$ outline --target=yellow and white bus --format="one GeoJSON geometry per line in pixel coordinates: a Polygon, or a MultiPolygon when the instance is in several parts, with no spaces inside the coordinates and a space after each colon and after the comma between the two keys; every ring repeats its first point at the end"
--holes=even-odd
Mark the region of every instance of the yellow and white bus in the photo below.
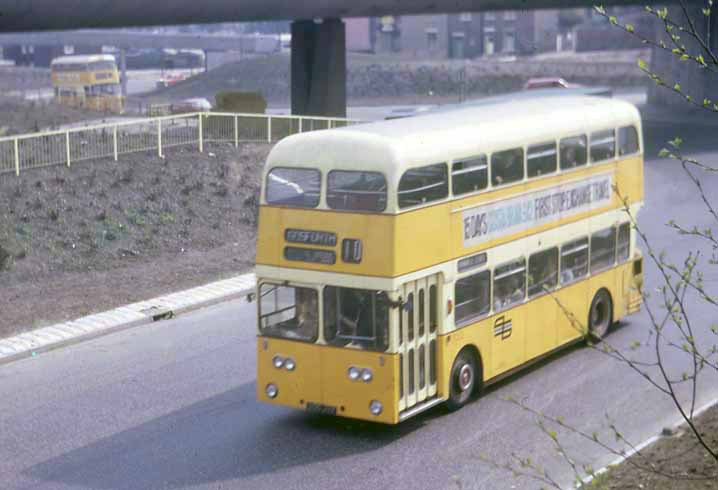
{"type": "Polygon", "coordinates": [[[72,55],[55,58],[51,63],[51,76],[56,102],[73,107],[82,107],[106,112],[121,113],[123,108],[123,102],[120,85],[120,79],[114,56],[110,55],[72,55]]]}
{"type": "Polygon", "coordinates": [[[272,149],[264,170],[257,244],[258,364],[257,387],[259,400],[311,411],[394,424],[445,401],[451,410],[462,406],[483,387],[552,352],[590,334],[600,339],[614,322],[641,308],[642,259],[621,196],[636,214],[644,201],[641,123],[638,111],[631,104],[611,99],[569,96],[514,100],[505,99],[466,108],[414,117],[302,134],[285,138],[272,149]]]}

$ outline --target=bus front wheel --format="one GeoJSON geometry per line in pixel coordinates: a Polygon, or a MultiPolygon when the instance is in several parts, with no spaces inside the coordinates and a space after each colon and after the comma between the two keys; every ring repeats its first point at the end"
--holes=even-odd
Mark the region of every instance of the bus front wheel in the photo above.
{"type": "Polygon", "coordinates": [[[481,385],[480,373],[480,369],[475,356],[469,349],[463,349],[457,356],[452,366],[451,373],[449,398],[446,403],[447,408],[451,411],[457,410],[465,405],[471,398],[477,387],[481,385]]]}
{"type": "Polygon", "coordinates": [[[612,321],[612,302],[609,293],[604,289],[600,289],[593,298],[589,312],[588,325],[588,332],[591,339],[598,341],[604,338],[610,328],[612,321]]]}

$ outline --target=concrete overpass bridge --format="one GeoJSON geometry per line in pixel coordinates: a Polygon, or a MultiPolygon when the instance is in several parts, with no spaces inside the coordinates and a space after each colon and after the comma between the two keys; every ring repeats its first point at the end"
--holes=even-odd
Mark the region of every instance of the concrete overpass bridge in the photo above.
{"type": "MultiPolygon", "coordinates": [[[[352,17],[489,11],[494,10],[587,7],[595,5],[595,0],[302,0],[167,0],[163,2],[149,2],[142,0],[0,0],[0,32],[8,32],[89,28],[252,21],[259,20],[292,20],[292,58],[291,67],[292,89],[292,112],[296,114],[344,116],[346,111],[346,80],[345,29],[341,18],[352,17]]],[[[603,5],[626,5],[667,2],[650,0],[604,0],[603,5]]],[[[718,11],[713,10],[712,41],[718,40],[718,11]]],[[[688,0],[696,5],[703,4],[702,0],[688,0]]]]}
{"type": "Polygon", "coordinates": [[[0,34],[0,45],[20,44],[25,45],[71,45],[94,46],[113,46],[124,49],[200,49],[204,51],[235,51],[251,52],[276,49],[279,43],[276,36],[264,35],[223,35],[199,34],[155,34],[151,33],[111,30],[78,30],[71,31],[29,32],[0,34]]]}

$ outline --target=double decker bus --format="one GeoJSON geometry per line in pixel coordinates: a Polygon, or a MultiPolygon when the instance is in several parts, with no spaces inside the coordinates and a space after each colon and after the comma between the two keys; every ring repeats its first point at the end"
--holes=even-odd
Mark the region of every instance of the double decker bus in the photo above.
{"type": "Polygon", "coordinates": [[[72,55],[55,58],[51,63],[51,77],[54,90],[55,99],[58,103],[74,107],[82,107],[106,112],[121,113],[123,109],[123,102],[120,85],[120,79],[114,56],[110,55],[72,55]]]}
{"type": "Polygon", "coordinates": [[[291,136],[278,143],[269,154],[263,176],[256,259],[258,323],[257,354],[257,391],[259,400],[315,412],[395,424],[443,402],[452,410],[464,405],[484,387],[557,350],[589,335],[601,339],[613,323],[641,308],[642,260],[626,208],[635,216],[644,201],[641,123],[637,109],[627,102],[595,97],[565,96],[498,100],[449,111],[291,136]]]}

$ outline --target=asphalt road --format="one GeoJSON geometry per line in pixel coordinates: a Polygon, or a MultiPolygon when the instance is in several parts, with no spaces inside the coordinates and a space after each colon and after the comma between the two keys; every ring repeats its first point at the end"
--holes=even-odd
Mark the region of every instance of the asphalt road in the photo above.
{"type": "MultiPolygon", "coordinates": [[[[504,401],[507,395],[519,396],[536,409],[560,416],[585,431],[606,434],[606,413],[631,441],[640,442],[676,419],[670,403],[636,374],[598,352],[580,347],[570,349],[490,390],[482,399],[451,415],[439,408],[396,427],[313,416],[283,408],[259,404],[255,399],[255,306],[235,301],[5,365],[0,367],[0,489],[153,489],[157,488],[348,489],[468,489],[539,488],[538,483],[518,480],[479,461],[481,453],[498,462],[507,462],[513,453],[529,456],[566,484],[572,473],[557,455],[550,440],[538,430],[532,418],[504,401]]],[[[663,224],[671,218],[690,226],[713,226],[687,178],[676,163],[653,158],[661,142],[679,131],[695,154],[718,165],[718,143],[711,128],[682,126],[647,128],[646,204],[640,220],[655,246],[677,259],[700,242],[677,235],[663,224]]],[[[624,347],[647,336],[649,321],[644,310],[615,330],[609,337],[611,344],[624,347]]],[[[613,458],[595,446],[572,436],[559,436],[575,460],[600,466],[613,458]]],[[[715,311],[691,300],[695,324],[703,330],[697,337],[707,339],[707,326],[716,318],[715,311]]],[[[718,397],[718,378],[705,376],[699,387],[700,403],[718,397]]],[[[668,351],[664,360],[676,374],[684,370],[688,360],[680,352],[668,351]]],[[[646,260],[647,289],[656,284],[656,270],[646,260]]],[[[715,291],[716,269],[706,269],[706,286],[715,291]]],[[[718,176],[705,176],[704,185],[711,190],[718,184],[718,176]]],[[[650,351],[637,351],[634,355],[650,357],[650,351]]]]}

